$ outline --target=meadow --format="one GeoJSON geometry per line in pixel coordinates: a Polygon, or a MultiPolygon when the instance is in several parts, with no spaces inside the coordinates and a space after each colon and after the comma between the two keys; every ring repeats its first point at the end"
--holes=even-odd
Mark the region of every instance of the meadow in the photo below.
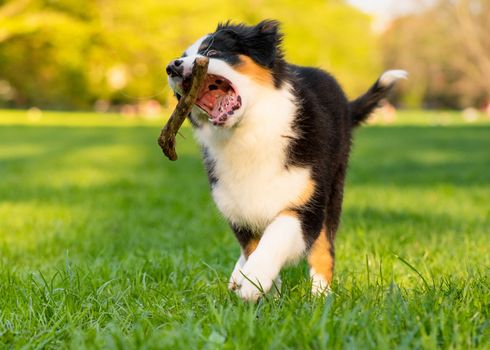
{"type": "Polygon", "coordinates": [[[162,349],[489,349],[490,341],[490,120],[467,124],[454,113],[403,112],[395,124],[365,126],[356,132],[346,190],[341,227],[336,241],[337,261],[332,295],[322,299],[310,296],[306,263],[284,270],[281,298],[265,297],[257,304],[244,303],[227,290],[227,281],[239,252],[238,244],[213,204],[197,146],[188,127],[178,140],[179,161],[173,163],[164,158],[155,140],[164,121],[124,120],[118,116],[74,113],[46,113],[28,117],[25,112],[0,111],[0,348],[51,349],[57,348],[162,349]]]}

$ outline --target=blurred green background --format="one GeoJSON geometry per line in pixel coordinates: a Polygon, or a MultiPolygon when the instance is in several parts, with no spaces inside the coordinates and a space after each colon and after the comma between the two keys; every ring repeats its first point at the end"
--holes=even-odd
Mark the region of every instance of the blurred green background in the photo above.
{"type": "Polygon", "coordinates": [[[276,1],[84,0],[0,0],[0,257],[0,349],[433,349],[490,349],[490,205],[490,107],[490,0],[380,0],[276,1]],[[342,222],[336,244],[336,276],[328,300],[311,298],[306,262],[284,271],[281,297],[247,306],[226,290],[228,277],[239,254],[238,244],[213,204],[198,147],[188,126],[183,128],[177,142],[178,163],[166,161],[155,140],[175,100],[166,82],[165,65],[201,36],[214,30],[218,21],[235,20],[253,24],[265,18],[282,20],[286,58],[297,64],[319,66],[335,75],[351,98],[365,91],[384,69],[401,68],[410,71],[410,79],[400,84],[392,101],[401,111],[386,104],[372,119],[376,123],[356,130],[346,189],[342,222]]]}
{"type": "Polygon", "coordinates": [[[46,109],[116,111],[130,112],[137,110],[135,106],[151,101],[150,107],[169,104],[173,99],[166,82],[164,67],[169,60],[179,56],[187,46],[204,34],[213,31],[217,23],[228,19],[253,24],[265,18],[273,18],[282,21],[285,36],[284,45],[287,60],[297,64],[318,66],[333,72],[351,98],[363,92],[385,68],[402,68],[410,71],[410,79],[395,98],[397,104],[404,107],[457,108],[473,107],[479,109],[487,107],[490,94],[490,30],[490,2],[486,0],[435,1],[431,0],[391,1],[333,0],[281,1],[249,0],[234,2],[223,0],[194,1],[130,0],[0,0],[0,108],[37,108],[46,109]]]}

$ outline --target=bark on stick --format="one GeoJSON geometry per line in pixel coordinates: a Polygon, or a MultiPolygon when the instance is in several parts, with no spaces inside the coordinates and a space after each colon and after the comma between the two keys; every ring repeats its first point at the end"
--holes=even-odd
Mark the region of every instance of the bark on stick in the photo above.
{"type": "Polygon", "coordinates": [[[185,119],[189,114],[197,98],[205,79],[207,71],[209,60],[207,57],[197,57],[192,69],[191,86],[188,92],[181,97],[165,126],[164,126],[158,139],[158,143],[166,157],[174,162],[178,157],[175,149],[176,137],[178,131],[185,119]]]}

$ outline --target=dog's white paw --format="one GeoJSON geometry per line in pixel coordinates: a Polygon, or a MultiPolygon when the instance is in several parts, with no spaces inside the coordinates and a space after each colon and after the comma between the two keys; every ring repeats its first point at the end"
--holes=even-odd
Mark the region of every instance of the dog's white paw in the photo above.
{"type": "Polygon", "coordinates": [[[244,278],[239,285],[236,291],[237,295],[241,298],[246,301],[257,301],[259,297],[268,292],[271,288],[273,283],[273,279],[268,277],[262,276],[257,276],[249,273],[245,275],[248,277],[244,278]]]}
{"type": "Polygon", "coordinates": [[[322,275],[315,273],[314,269],[310,269],[310,275],[312,283],[311,291],[313,295],[318,296],[327,295],[331,293],[330,287],[328,283],[324,277],[322,275]]]}
{"type": "Polygon", "coordinates": [[[250,260],[248,261],[240,272],[240,277],[237,283],[236,294],[245,301],[257,301],[259,297],[268,292],[273,285],[275,274],[265,266],[260,264],[255,264],[250,260]]]}

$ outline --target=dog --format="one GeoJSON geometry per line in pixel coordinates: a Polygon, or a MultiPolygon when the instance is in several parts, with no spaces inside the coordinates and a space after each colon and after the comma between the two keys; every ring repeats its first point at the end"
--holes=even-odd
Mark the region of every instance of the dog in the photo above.
{"type": "Polygon", "coordinates": [[[328,294],[332,281],[334,266],[334,242],[341,214],[344,186],[353,129],[364,121],[385,97],[399,79],[406,78],[407,73],[402,70],[391,70],[384,73],[365,94],[349,102],[336,80],[329,74],[319,69],[294,65],[286,62],[281,48],[282,36],[279,21],[265,20],[254,26],[227,22],[218,25],[214,33],[203,36],[187,49],[181,57],[170,62],[166,68],[169,84],[179,100],[189,86],[192,69],[196,57],[205,56],[210,59],[205,83],[188,117],[200,146],[214,201],[236,236],[242,251],[231,275],[229,288],[245,301],[255,301],[274,286],[280,286],[279,274],[283,266],[307,255],[313,295],[328,294]]]}

